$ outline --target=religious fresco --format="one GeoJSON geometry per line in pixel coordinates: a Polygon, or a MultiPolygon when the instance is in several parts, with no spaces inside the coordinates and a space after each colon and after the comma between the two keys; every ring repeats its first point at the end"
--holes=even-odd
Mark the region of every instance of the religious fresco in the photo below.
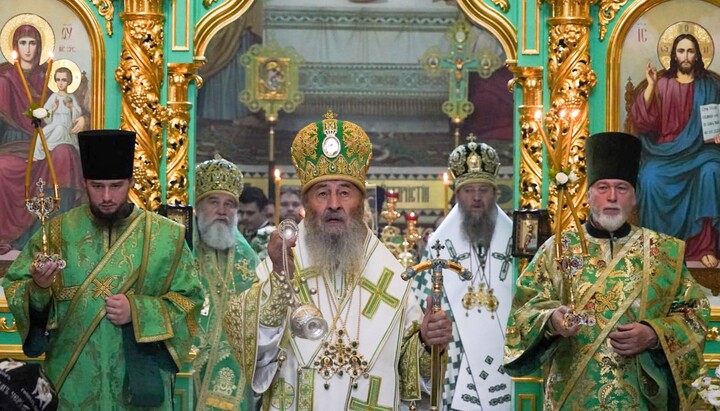
{"type": "MultiPolygon", "coordinates": [[[[25,113],[31,105],[28,101],[26,89],[32,94],[33,106],[44,107],[50,114],[41,124],[55,169],[60,195],[60,211],[68,210],[81,202],[83,196],[82,177],[76,133],[91,128],[92,68],[92,56],[89,36],[84,26],[71,9],[54,0],[42,0],[3,7],[0,13],[0,145],[0,213],[0,260],[11,259],[39,227],[35,217],[26,210],[24,194],[26,166],[34,127],[25,113]],[[25,85],[13,60],[13,49],[17,52],[18,62],[25,80],[25,85]]],[[[33,160],[30,184],[33,189],[29,194],[33,197],[36,182],[41,178],[47,183],[46,194],[52,194],[51,177],[45,153],[38,143],[32,155],[33,160]]]]}
{"type": "Polygon", "coordinates": [[[685,256],[689,267],[714,268],[719,266],[718,239],[720,232],[720,139],[703,138],[699,106],[720,103],[720,59],[716,58],[716,43],[720,38],[720,27],[715,23],[720,16],[720,7],[698,0],[681,0],[661,4],[650,9],[634,22],[623,42],[620,76],[624,97],[621,103],[618,127],[639,137],[643,145],[641,166],[638,183],[638,218],[641,225],[686,240],[685,256]],[[699,54],[687,53],[686,49],[699,49],[699,54]]]}

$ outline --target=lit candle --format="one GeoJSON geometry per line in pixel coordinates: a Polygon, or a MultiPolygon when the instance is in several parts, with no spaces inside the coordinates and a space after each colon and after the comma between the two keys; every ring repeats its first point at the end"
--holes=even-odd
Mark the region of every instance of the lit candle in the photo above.
{"type": "Polygon", "coordinates": [[[52,52],[49,53],[49,58],[47,64],[47,68],[45,77],[44,81],[44,85],[41,94],[41,99],[39,103],[41,105],[43,105],[45,101],[47,93],[48,85],[51,74],[53,62],[53,58],[54,56],[52,52]]]}
{"type": "Polygon", "coordinates": [[[12,53],[13,64],[15,65],[25,91],[28,98],[28,105],[32,104],[32,96],[19,61],[18,58],[18,54],[16,50],[13,50],[12,53]]]}
{"type": "Polygon", "coordinates": [[[280,220],[280,199],[281,177],[281,172],[277,167],[274,171],[275,191],[275,209],[274,213],[275,217],[275,227],[279,226],[280,220]]]}
{"type": "Polygon", "coordinates": [[[448,212],[449,204],[449,180],[448,173],[444,171],[443,176],[444,196],[443,211],[445,216],[447,216],[448,212]]]}

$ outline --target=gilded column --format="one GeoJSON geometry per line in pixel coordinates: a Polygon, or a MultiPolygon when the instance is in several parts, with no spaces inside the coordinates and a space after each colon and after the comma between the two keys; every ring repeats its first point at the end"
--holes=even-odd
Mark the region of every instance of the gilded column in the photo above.
{"type": "Polygon", "coordinates": [[[189,111],[192,105],[188,100],[188,87],[190,82],[195,80],[199,89],[202,84],[202,80],[196,73],[202,64],[198,63],[168,63],[168,128],[166,153],[167,159],[166,164],[166,192],[167,204],[176,205],[189,205],[188,163],[189,145],[188,126],[190,119],[189,111]]]}
{"type": "MultiPolygon", "coordinates": [[[[570,144],[568,164],[580,178],[580,182],[571,191],[572,201],[582,220],[587,217],[586,191],[584,145],[588,132],[588,97],[597,80],[595,72],[591,68],[591,60],[589,52],[590,26],[592,21],[590,17],[590,6],[594,0],[546,0],[552,7],[552,17],[548,19],[549,33],[548,86],[550,91],[551,107],[545,118],[550,140],[556,145],[570,144]],[[576,112],[576,117],[570,120],[569,112],[576,112]],[[564,109],[566,114],[564,118],[560,117],[564,109]]],[[[552,219],[561,218],[563,229],[567,228],[572,222],[570,211],[566,205],[558,214],[557,193],[553,187],[548,203],[548,208],[552,219]]]]}
{"type": "Polygon", "coordinates": [[[164,15],[162,11],[163,0],[125,0],[125,11],[119,15],[124,25],[120,63],[115,73],[115,77],[120,86],[123,97],[122,101],[121,128],[137,132],[135,160],[135,185],[130,194],[131,200],[140,206],[149,210],[155,210],[162,202],[160,179],[160,167],[163,143],[163,125],[167,109],[159,103],[164,72],[163,54],[164,38],[163,29],[164,15]]]}
{"type": "Polygon", "coordinates": [[[518,67],[515,61],[507,64],[514,77],[508,85],[510,89],[515,86],[519,86],[522,91],[522,104],[518,106],[520,130],[521,130],[519,176],[519,209],[540,209],[542,205],[542,167],[543,161],[542,140],[533,120],[535,113],[543,110],[543,67],[518,67]]]}

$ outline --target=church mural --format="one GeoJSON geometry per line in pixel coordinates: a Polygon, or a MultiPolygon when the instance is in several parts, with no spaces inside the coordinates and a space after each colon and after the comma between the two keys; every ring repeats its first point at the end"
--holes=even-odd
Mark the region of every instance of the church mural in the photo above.
{"type": "MultiPolygon", "coordinates": [[[[83,196],[82,177],[76,133],[91,127],[91,102],[92,56],[89,36],[84,26],[71,9],[56,1],[42,0],[3,8],[0,12],[0,154],[0,230],[0,260],[12,259],[39,226],[36,218],[25,209],[24,189],[26,168],[34,127],[25,112],[30,108],[26,88],[32,94],[33,106],[44,107],[50,115],[41,124],[53,162],[60,191],[60,212],[78,205],[83,196]],[[18,64],[14,64],[13,50],[17,53],[18,64]],[[17,65],[21,68],[24,76],[20,76],[17,65]]],[[[41,178],[47,183],[46,194],[52,195],[51,178],[45,153],[38,142],[32,155],[31,196],[36,195],[34,184],[41,178]]]]}
{"type": "Polygon", "coordinates": [[[707,2],[694,0],[684,0],[664,3],[652,8],[635,21],[624,41],[620,77],[628,81],[620,86],[625,89],[620,118],[621,128],[639,137],[642,143],[642,160],[638,183],[638,217],[641,225],[686,240],[685,256],[689,267],[706,268],[718,267],[718,239],[720,231],[720,137],[718,133],[703,137],[702,107],[720,103],[720,59],[716,58],[715,44],[720,38],[720,28],[715,23],[720,16],[720,8],[707,2]]]}

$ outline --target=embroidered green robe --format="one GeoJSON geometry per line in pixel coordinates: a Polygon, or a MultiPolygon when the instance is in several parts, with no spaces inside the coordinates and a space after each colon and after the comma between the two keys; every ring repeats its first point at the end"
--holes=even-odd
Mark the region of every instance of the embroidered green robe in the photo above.
{"type": "Polygon", "coordinates": [[[206,245],[200,240],[195,241],[197,262],[202,282],[206,291],[205,298],[199,321],[200,329],[194,345],[198,354],[193,365],[197,403],[196,410],[242,410],[251,409],[252,392],[242,375],[240,367],[232,354],[232,350],[222,329],[222,315],[228,301],[234,296],[249,288],[255,280],[254,270],[257,264],[257,256],[245,239],[237,231],[236,236],[236,245],[228,250],[216,250],[206,245]]]}
{"type": "Polygon", "coordinates": [[[60,253],[68,265],[56,278],[49,290],[39,289],[30,277],[29,268],[34,254],[40,250],[41,238],[38,232],[13,263],[3,281],[6,296],[28,355],[36,356],[45,352],[44,367],[59,391],[60,409],[73,410],[111,408],[115,410],[134,409],[126,403],[123,391],[127,366],[129,375],[142,368],[127,360],[129,341],[141,350],[152,351],[151,361],[157,362],[160,371],[157,378],[145,384],[160,384],[165,399],[159,409],[170,409],[174,375],[186,360],[197,325],[197,314],[203,300],[202,288],[193,264],[193,257],[184,240],[184,227],[156,214],[135,208],[128,217],[115,223],[111,229],[97,222],[85,204],[49,221],[50,251],[60,253]],[[131,306],[132,324],[121,327],[113,324],[105,317],[105,297],[120,293],[127,295],[131,306]],[[46,322],[38,320],[38,312],[47,315],[46,322]]]}
{"type": "MultiPolygon", "coordinates": [[[[709,310],[708,300],[683,264],[684,242],[669,236],[633,226],[628,236],[614,240],[614,257],[610,259],[610,240],[590,237],[584,227],[589,256],[579,267],[572,285],[575,296],[576,312],[582,312],[597,320],[595,325],[582,327],[576,336],[569,338],[544,336],[546,324],[553,310],[567,300],[570,289],[563,284],[563,275],[556,266],[554,237],[544,244],[518,280],[507,331],[505,359],[505,370],[513,376],[528,375],[543,366],[545,382],[545,410],[611,409],[615,410],[688,409],[696,394],[690,385],[698,375],[702,366],[709,310]],[[653,328],[659,339],[659,347],[630,357],[624,357],[614,353],[608,337],[618,324],[642,322],[653,328]]],[[[577,230],[563,233],[564,257],[582,255],[577,230]]]]}

